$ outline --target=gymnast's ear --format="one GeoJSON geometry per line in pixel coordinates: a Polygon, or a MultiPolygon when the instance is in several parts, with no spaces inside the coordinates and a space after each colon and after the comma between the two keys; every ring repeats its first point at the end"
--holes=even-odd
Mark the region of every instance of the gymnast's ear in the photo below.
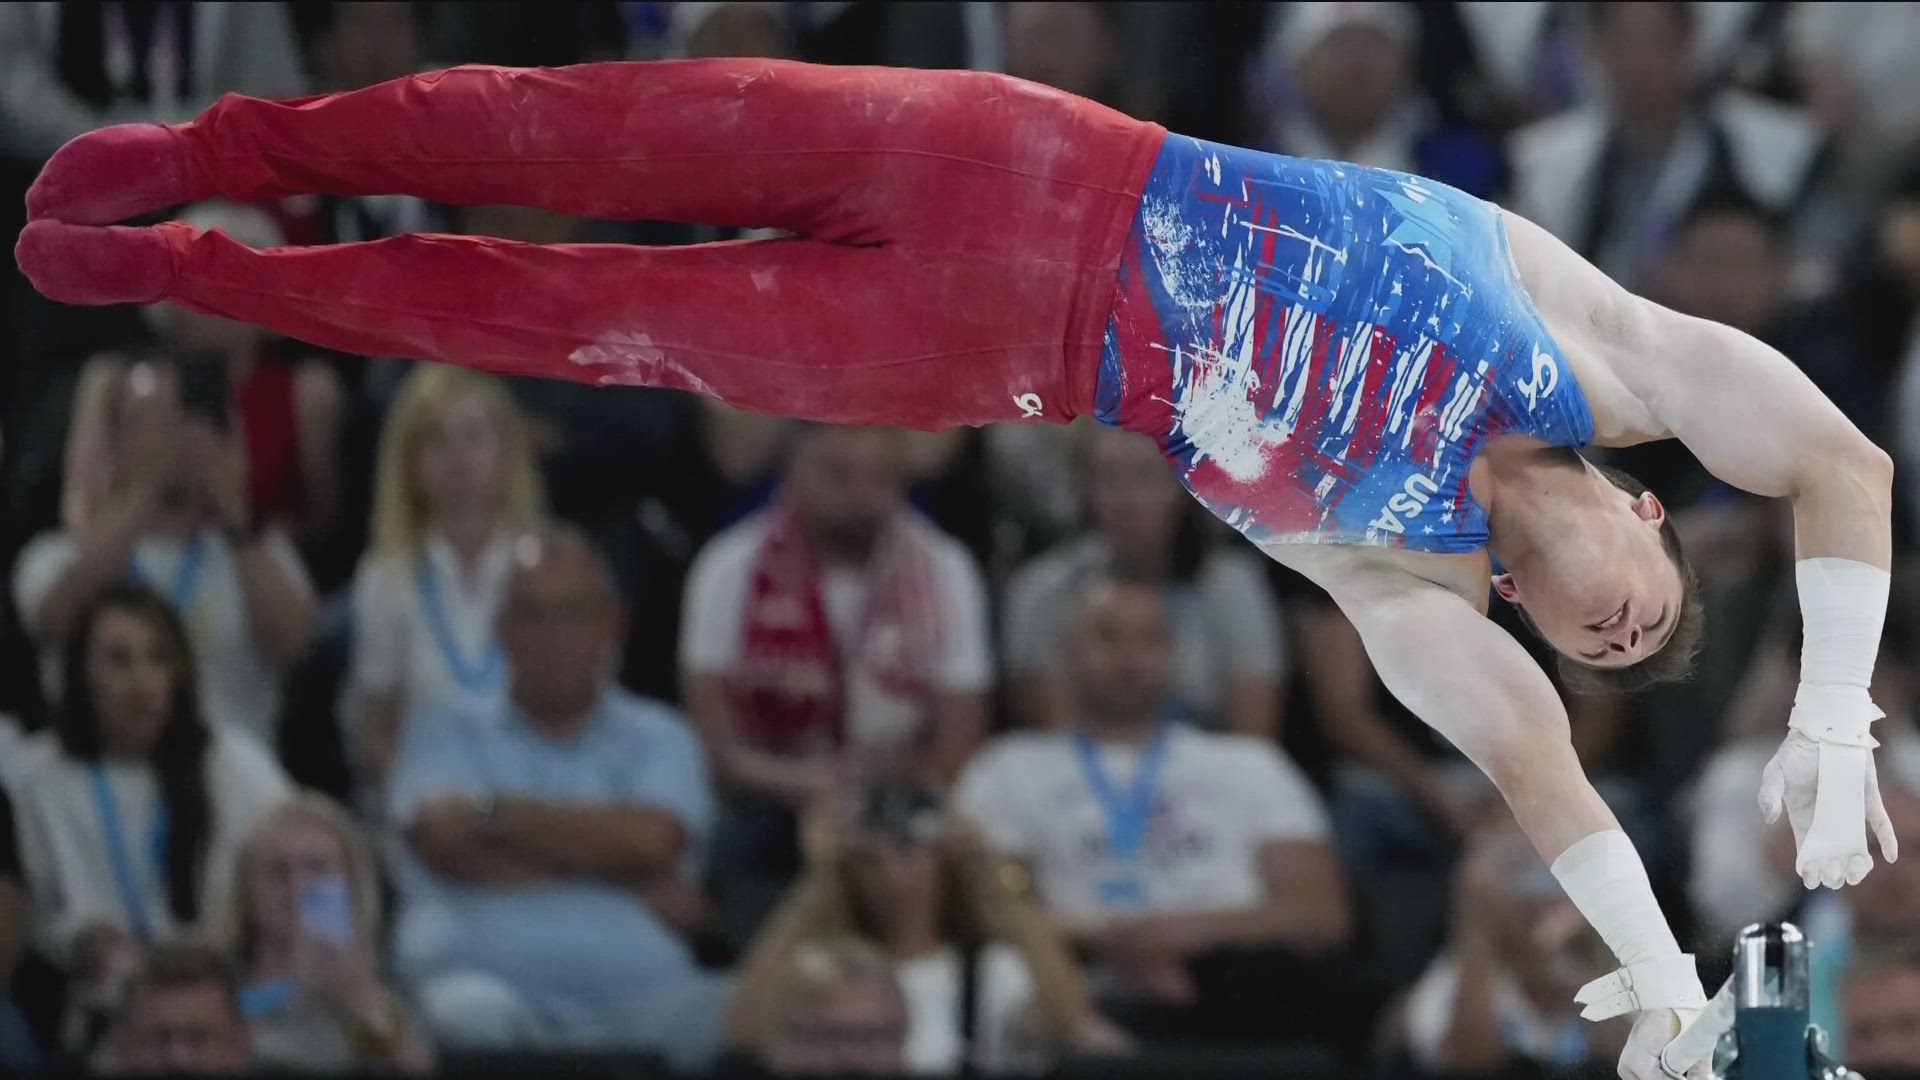
{"type": "Polygon", "coordinates": [[[1520,603],[1518,586],[1514,583],[1511,573],[1500,573],[1492,576],[1491,580],[1494,591],[1503,600],[1511,604],[1516,604],[1520,603]]]}
{"type": "Polygon", "coordinates": [[[1646,522],[1657,525],[1664,524],[1667,514],[1666,509],[1658,497],[1650,490],[1645,490],[1633,500],[1633,507],[1636,515],[1646,522]]]}

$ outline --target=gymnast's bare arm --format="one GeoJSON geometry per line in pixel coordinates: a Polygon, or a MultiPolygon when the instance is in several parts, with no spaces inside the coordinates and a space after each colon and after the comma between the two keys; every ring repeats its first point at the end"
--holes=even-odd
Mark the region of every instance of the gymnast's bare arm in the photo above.
{"type": "Polygon", "coordinates": [[[1535,302],[1590,393],[1601,443],[1621,445],[1672,437],[1680,440],[1714,476],[1748,492],[1792,501],[1798,559],[1825,556],[1850,559],[1884,569],[1890,568],[1892,464],[1788,358],[1750,335],[1720,324],[1683,315],[1631,294],[1542,229],[1511,214],[1506,217],[1515,258],[1535,302]]]}
{"type": "Polygon", "coordinates": [[[1327,567],[1302,568],[1327,590],[1357,630],[1383,682],[1402,703],[1461,750],[1495,783],[1542,858],[1550,864],[1576,840],[1619,826],[1586,777],[1573,747],[1566,709],[1543,671],[1516,640],[1455,591],[1417,576],[1397,565],[1355,557],[1333,572],[1327,567]]]}

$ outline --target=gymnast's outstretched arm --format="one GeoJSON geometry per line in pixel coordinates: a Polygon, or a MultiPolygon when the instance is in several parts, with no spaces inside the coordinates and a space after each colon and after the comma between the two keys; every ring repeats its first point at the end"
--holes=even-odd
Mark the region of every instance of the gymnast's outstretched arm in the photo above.
{"type": "Polygon", "coordinates": [[[1622,964],[1621,970],[1584,988],[1579,998],[1592,1020],[1638,1010],[1635,1027],[1619,1064],[1622,1077],[1659,1078],[1658,1053],[1706,1003],[1691,958],[1682,952],[1655,899],[1644,868],[1613,815],[1585,775],[1573,747],[1566,711],[1546,676],[1516,641],[1457,594],[1393,568],[1347,575],[1329,589],[1358,631],[1384,683],[1404,704],[1451,741],[1493,780],[1543,859],[1622,964]]]}
{"type": "Polygon", "coordinates": [[[1508,215],[1513,251],[1531,292],[1561,334],[1563,346],[1596,356],[1643,410],[1634,427],[1644,438],[1678,438],[1714,475],[1730,484],[1759,495],[1789,499],[1795,520],[1796,576],[1805,629],[1799,685],[1786,739],[1763,775],[1759,804],[1769,823],[1786,811],[1798,846],[1796,866],[1806,886],[1855,884],[1872,868],[1866,833],[1870,825],[1887,860],[1897,858],[1897,843],[1878,790],[1870,723],[1882,715],[1868,694],[1890,587],[1892,462],[1791,361],[1772,347],[1734,328],[1675,312],[1628,292],[1538,226],[1508,215]]]}

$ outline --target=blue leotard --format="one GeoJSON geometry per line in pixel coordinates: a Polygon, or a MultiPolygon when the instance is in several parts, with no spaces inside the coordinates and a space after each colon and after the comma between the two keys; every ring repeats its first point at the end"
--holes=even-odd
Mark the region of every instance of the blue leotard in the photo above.
{"type": "Polygon", "coordinates": [[[1489,538],[1486,515],[1467,489],[1468,466],[1487,439],[1525,433],[1552,445],[1581,446],[1593,437],[1593,418],[1572,372],[1520,283],[1497,207],[1452,188],[1404,173],[1269,154],[1169,134],[1146,187],[1121,264],[1118,294],[1107,328],[1098,395],[1099,417],[1154,436],[1188,488],[1217,515],[1258,543],[1375,544],[1435,552],[1479,551],[1489,538]]]}

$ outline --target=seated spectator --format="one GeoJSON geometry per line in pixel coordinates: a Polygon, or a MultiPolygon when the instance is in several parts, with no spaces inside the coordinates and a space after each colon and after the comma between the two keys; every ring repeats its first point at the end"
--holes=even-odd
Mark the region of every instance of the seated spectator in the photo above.
{"type": "Polygon", "coordinates": [[[875,772],[896,772],[932,790],[945,789],[972,751],[985,727],[989,665],[983,585],[966,551],[908,507],[907,439],[898,430],[813,425],[799,431],[785,485],[773,504],[717,536],[691,567],[680,651],[686,700],[706,742],[717,780],[732,796],[714,854],[714,880],[726,938],[743,945],[799,867],[793,810],[818,798],[859,763],[875,772]]]}
{"type": "Polygon", "coordinates": [[[770,1012],[764,1037],[741,1045],[776,1076],[897,1076],[909,1070],[910,1009],[906,993],[890,960],[871,943],[854,937],[800,945],[781,967],[772,972],[770,1012]]]}
{"type": "Polygon", "coordinates": [[[1074,708],[1060,664],[1064,620],[1071,608],[1069,590],[1094,567],[1109,566],[1128,577],[1162,585],[1173,624],[1174,680],[1166,703],[1171,714],[1206,727],[1269,738],[1277,734],[1285,656],[1279,612],[1255,552],[1215,537],[1210,520],[1182,488],[1152,441],[1121,429],[1093,425],[1080,430],[1081,468],[1090,532],[1053,549],[1019,569],[1007,587],[1003,649],[1019,720],[1030,727],[1057,728],[1071,721],[1074,708]]]}
{"type": "Polygon", "coordinates": [[[1125,1041],[1091,1009],[1075,962],[1047,920],[1004,882],[999,861],[970,825],[958,819],[943,820],[937,801],[912,788],[884,783],[868,788],[860,817],[850,822],[840,799],[812,808],[806,828],[806,869],[744,959],[728,1025],[735,1045],[758,1048],[774,1037],[768,1019],[781,981],[801,951],[849,930],[880,949],[892,964],[908,1005],[906,1067],[912,1072],[951,1075],[968,1066],[990,1072],[1029,1068],[1057,1050],[1113,1049],[1125,1041]],[[963,1028],[971,1008],[972,1030],[963,1028]]]}
{"type": "Polygon", "coordinates": [[[139,362],[108,378],[103,367],[99,392],[80,395],[66,527],[40,534],[25,546],[14,569],[13,593],[27,631],[40,647],[49,700],[57,701],[58,645],[66,640],[82,608],[104,585],[131,578],[159,589],[192,632],[200,700],[209,720],[243,730],[272,745],[280,710],[282,674],[306,652],[315,630],[315,602],[306,572],[284,530],[254,516],[248,500],[246,445],[202,391],[211,369],[188,362],[139,362]],[[79,430],[97,422],[95,434],[79,430]]]}
{"type": "Polygon", "coordinates": [[[26,1018],[12,996],[13,982],[28,944],[29,916],[24,878],[20,861],[12,802],[4,786],[0,786],[0,1069],[26,1071],[38,1064],[39,1054],[35,1039],[26,1018]]]}
{"type": "Polygon", "coordinates": [[[421,1073],[431,1069],[431,1054],[405,1009],[378,969],[385,942],[378,874],[356,826],[337,805],[317,794],[301,793],[276,807],[258,824],[239,852],[222,929],[223,942],[242,982],[240,1006],[249,1023],[255,1057],[263,1066],[307,1072],[395,1071],[421,1073]]]}
{"type": "Polygon", "coordinates": [[[1064,730],[1012,734],[995,741],[970,765],[958,789],[958,803],[998,850],[1030,867],[1038,898],[1094,961],[1103,1010],[1146,1041],[1339,1037],[1357,1015],[1339,1012],[1340,985],[1319,960],[1347,942],[1350,918],[1345,881],[1330,844],[1324,813],[1305,777],[1266,740],[1203,731],[1165,719],[1173,656],[1167,600],[1160,586],[1096,574],[1071,595],[1061,659],[1072,679],[1079,712],[1064,730]]]}
{"type": "Polygon", "coordinates": [[[1859,958],[1847,968],[1841,982],[1841,1032],[1846,1048],[1845,1064],[1867,1076],[1883,1077],[1883,1070],[1903,1076],[1920,1074],[1920,952],[1910,940],[1859,958]]]}
{"type": "Polygon", "coordinates": [[[380,440],[370,551],[363,557],[352,588],[353,632],[346,707],[353,729],[354,754],[369,781],[385,775],[396,749],[402,717],[432,705],[486,712],[499,702],[506,683],[506,669],[494,628],[515,538],[545,516],[542,487],[521,416],[498,380],[449,366],[421,364],[412,371],[388,413],[380,440]]]}
{"type": "MultiPolygon", "coordinates": [[[[345,409],[344,389],[330,365],[315,358],[292,360],[273,351],[270,334],[251,325],[193,311],[172,303],[143,310],[166,355],[190,359],[180,389],[190,415],[236,437],[242,457],[248,521],[280,528],[304,544],[328,539],[340,506],[339,437],[345,409]]],[[[123,393],[131,364],[123,355],[103,354],[90,359],[83,368],[67,448],[68,479],[63,495],[63,518],[70,524],[95,518],[113,498],[116,429],[111,405],[123,393]]],[[[208,202],[185,209],[177,219],[196,228],[220,230],[248,245],[271,248],[286,243],[279,227],[263,210],[226,202],[208,202]]]]}
{"type": "Polygon", "coordinates": [[[1294,156],[1330,159],[1418,174],[1485,198],[1496,198],[1506,186],[1506,165],[1499,145],[1473,132],[1446,124],[1413,78],[1419,21],[1410,4],[1378,0],[1371,2],[1299,4],[1280,9],[1265,48],[1267,129],[1263,148],[1294,156]]]}
{"type": "Polygon", "coordinates": [[[152,945],[194,928],[224,895],[235,849],[261,815],[291,792],[284,776],[256,739],[202,718],[191,676],[192,652],[181,621],[161,597],[138,585],[112,585],[78,611],[66,656],[64,693],[54,729],[32,737],[11,774],[36,946],[76,978],[80,1006],[99,1004],[99,994],[135,959],[136,945],[152,945]]]}
{"type": "Polygon", "coordinates": [[[697,737],[665,706],[628,695],[611,684],[624,618],[603,560],[578,534],[555,530],[517,545],[498,626],[511,678],[507,698],[488,713],[434,707],[410,717],[389,788],[390,816],[407,843],[397,882],[396,970],[413,989],[435,1039],[454,1047],[630,1046],[657,1049],[680,1063],[697,1062],[718,1048],[724,985],[699,971],[674,924],[711,823],[711,797],[697,737]]]}
{"type": "Polygon", "coordinates": [[[1771,211],[1786,212],[1805,188],[1823,142],[1818,126],[1803,112],[1734,91],[1712,94],[1700,87],[1693,57],[1697,16],[1692,3],[1650,2],[1583,5],[1601,86],[1598,100],[1520,128],[1507,145],[1513,169],[1513,208],[1561,238],[1622,284],[1637,289],[1676,225],[1701,191],[1732,186],[1747,192],[1771,211]]]}
{"type": "Polygon", "coordinates": [[[245,1022],[238,1008],[237,982],[229,965],[217,951],[206,946],[158,945],[142,955],[121,991],[118,1005],[92,1066],[94,1073],[111,1076],[156,1075],[238,1075],[247,1073],[254,1065],[245,1022]]]}
{"type": "Polygon", "coordinates": [[[1456,872],[1449,941],[1388,1018],[1385,1034],[1389,1048],[1403,1050],[1420,1069],[1432,1074],[1497,1075],[1521,1060],[1550,1070],[1605,1065],[1616,1061],[1626,1026],[1596,1027],[1582,1019],[1574,995],[1585,983],[1611,969],[1611,958],[1512,821],[1501,819],[1480,828],[1456,872]]]}

